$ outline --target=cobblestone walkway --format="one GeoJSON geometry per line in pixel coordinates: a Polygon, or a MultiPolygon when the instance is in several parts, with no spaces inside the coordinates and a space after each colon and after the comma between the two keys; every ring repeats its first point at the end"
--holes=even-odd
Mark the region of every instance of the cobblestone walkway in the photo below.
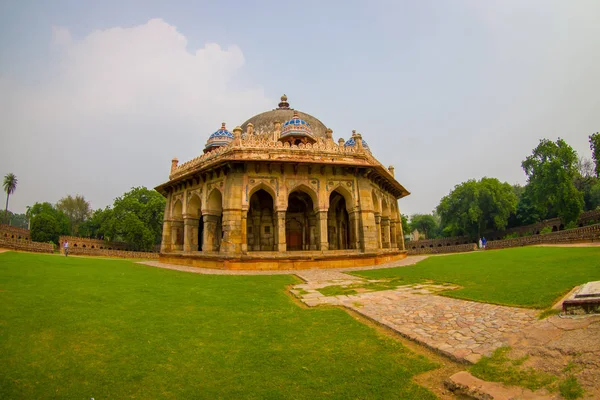
{"type": "Polygon", "coordinates": [[[424,284],[400,287],[394,290],[373,292],[344,296],[323,296],[317,289],[333,285],[343,285],[356,283],[362,279],[338,272],[329,283],[319,275],[314,282],[308,275],[302,276],[307,283],[295,286],[291,291],[306,304],[312,306],[327,304],[344,306],[382,324],[415,341],[425,345],[461,362],[473,363],[479,360],[482,355],[489,355],[497,348],[507,344],[508,335],[517,333],[535,322],[538,311],[480,303],[437,296],[433,293],[453,288],[447,286],[424,284]]]}

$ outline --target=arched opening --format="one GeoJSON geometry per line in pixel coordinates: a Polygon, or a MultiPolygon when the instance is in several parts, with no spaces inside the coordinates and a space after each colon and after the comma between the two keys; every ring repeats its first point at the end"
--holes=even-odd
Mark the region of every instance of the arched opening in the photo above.
{"type": "Polygon", "coordinates": [[[554,232],[558,231],[558,228],[555,224],[552,228],[552,232],[554,232]]]}
{"type": "Polygon", "coordinates": [[[209,195],[207,205],[207,209],[203,211],[204,226],[203,229],[204,230],[203,251],[219,251],[223,236],[222,223],[222,194],[218,189],[214,189],[209,195]]]}
{"type": "Polygon", "coordinates": [[[186,223],[189,227],[186,229],[191,229],[186,239],[190,241],[189,248],[190,251],[202,251],[204,228],[204,223],[201,210],[201,201],[198,195],[193,194],[189,202],[187,208],[187,215],[190,220],[186,223]]]}
{"type": "Polygon", "coordinates": [[[249,251],[274,251],[276,238],[275,234],[276,220],[276,216],[273,209],[274,204],[273,197],[265,189],[260,189],[250,196],[249,209],[247,219],[247,246],[249,251]]]}
{"type": "Polygon", "coordinates": [[[288,207],[286,211],[286,239],[287,251],[312,250],[316,250],[317,236],[317,220],[312,199],[308,194],[302,191],[293,191],[288,198],[288,207]]]}
{"type": "Polygon", "coordinates": [[[336,250],[351,249],[350,236],[350,230],[349,215],[347,211],[346,199],[336,190],[331,193],[329,200],[328,219],[328,235],[329,249],[336,250]]]}

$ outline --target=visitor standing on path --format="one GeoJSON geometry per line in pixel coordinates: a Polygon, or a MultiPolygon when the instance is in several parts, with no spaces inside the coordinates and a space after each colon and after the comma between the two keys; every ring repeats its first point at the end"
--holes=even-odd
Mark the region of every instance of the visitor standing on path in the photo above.
{"type": "Polygon", "coordinates": [[[484,251],[486,249],[487,241],[485,237],[483,237],[482,242],[483,247],[484,251]]]}
{"type": "Polygon", "coordinates": [[[478,243],[478,248],[481,249],[482,249],[482,240],[480,237],[478,243]]]}
{"type": "Polygon", "coordinates": [[[68,241],[65,241],[63,246],[64,248],[65,257],[66,256],[68,256],[68,250],[69,246],[68,241]]]}

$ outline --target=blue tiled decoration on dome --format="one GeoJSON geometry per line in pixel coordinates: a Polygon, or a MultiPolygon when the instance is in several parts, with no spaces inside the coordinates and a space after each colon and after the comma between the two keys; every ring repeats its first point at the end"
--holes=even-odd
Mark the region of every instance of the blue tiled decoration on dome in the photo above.
{"type": "Polygon", "coordinates": [[[209,149],[213,147],[219,147],[224,146],[230,143],[234,139],[234,135],[229,131],[225,128],[225,123],[222,123],[221,128],[212,134],[210,136],[205,147],[205,150],[209,149]]]}
{"type": "MultiPolygon", "coordinates": [[[[354,137],[352,137],[347,141],[345,142],[344,147],[354,147],[356,144],[354,137]]],[[[370,149],[366,141],[364,140],[362,140],[363,147],[368,150],[370,151],[370,149]]]]}
{"type": "Polygon", "coordinates": [[[299,117],[298,112],[294,112],[293,118],[283,124],[280,137],[282,138],[286,136],[308,136],[312,137],[312,129],[309,123],[299,117]]]}

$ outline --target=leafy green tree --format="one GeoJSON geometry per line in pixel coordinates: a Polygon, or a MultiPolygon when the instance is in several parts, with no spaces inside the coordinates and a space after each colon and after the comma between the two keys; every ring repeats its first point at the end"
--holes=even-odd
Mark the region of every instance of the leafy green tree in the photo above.
{"type": "Polygon", "coordinates": [[[441,219],[441,225],[445,234],[453,236],[467,235],[473,238],[478,237],[490,229],[503,230],[507,225],[510,215],[516,211],[517,197],[512,186],[507,183],[501,183],[498,179],[484,177],[480,181],[470,180],[457,185],[451,193],[443,198],[436,209],[441,219]]]}
{"type": "Polygon", "coordinates": [[[600,160],[600,131],[589,136],[590,149],[592,150],[592,157],[594,161],[595,165],[595,171],[596,177],[600,177],[600,164],[599,166],[600,160]]]}
{"type": "Polygon", "coordinates": [[[8,210],[9,198],[10,196],[16,189],[18,181],[16,176],[12,173],[8,173],[4,178],[3,184],[3,188],[7,195],[5,211],[5,220],[7,224],[8,222],[8,210]]]}
{"type": "Polygon", "coordinates": [[[410,221],[410,227],[411,231],[418,230],[420,234],[425,234],[427,239],[435,238],[438,230],[438,222],[434,216],[430,214],[412,214],[410,221]]]}
{"type": "Polygon", "coordinates": [[[519,198],[515,214],[517,222],[514,226],[521,226],[533,224],[541,221],[546,218],[546,214],[542,214],[533,204],[532,197],[531,188],[527,185],[519,198]]]}
{"type": "Polygon", "coordinates": [[[401,214],[402,228],[404,236],[405,235],[409,235],[412,231],[409,224],[407,215],[401,214]]]}
{"type": "Polygon", "coordinates": [[[527,158],[522,162],[522,166],[528,179],[528,185],[531,189],[531,200],[533,205],[540,214],[550,217],[559,216],[565,224],[576,221],[583,208],[584,202],[582,193],[575,187],[574,182],[577,172],[577,153],[564,140],[559,138],[555,143],[544,138],[527,158]]]}
{"type": "Polygon", "coordinates": [[[28,228],[28,223],[27,218],[25,214],[14,214],[9,211],[9,225],[19,228],[23,228],[26,229],[28,228]]]}
{"type": "Polygon", "coordinates": [[[113,211],[109,206],[104,209],[98,209],[94,211],[90,218],[89,218],[80,225],[80,235],[85,237],[110,240],[116,234],[113,225],[113,211]]]}
{"type": "Polygon", "coordinates": [[[60,235],[68,235],[70,231],[69,228],[69,219],[65,214],[58,210],[51,204],[47,202],[42,203],[36,203],[30,208],[31,222],[31,239],[34,241],[46,242],[51,241],[57,245],[59,238],[60,235]]]}
{"type": "Polygon", "coordinates": [[[70,195],[61,199],[60,199],[56,206],[58,210],[63,212],[68,218],[70,223],[70,235],[79,236],[79,227],[91,214],[91,207],[89,202],[85,200],[84,196],[78,195],[74,197],[70,195]]]}

